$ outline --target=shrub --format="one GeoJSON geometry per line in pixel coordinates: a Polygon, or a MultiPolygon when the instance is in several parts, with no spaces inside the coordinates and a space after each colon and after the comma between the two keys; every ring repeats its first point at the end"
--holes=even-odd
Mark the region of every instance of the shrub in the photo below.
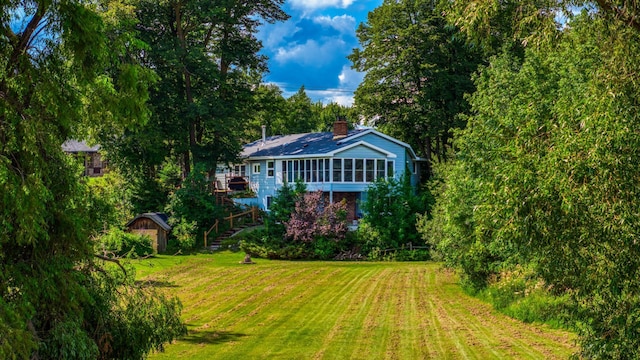
{"type": "Polygon", "coordinates": [[[112,228],[107,232],[98,238],[97,251],[102,252],[112,253],[116,256],[121,257],[140,257],[150,255],[155,253],[152,246],[152,240],[148,237],[150,236],[126,232],[117,228],[112,228]]]}
{"type": "Polygon", "coordinates": [[[370,185],[367,190],[367,199],[362,205],[364,216],[359,231],[365,240],[365,249],[370,250],[376,247],[383,249],[388,248],[399,248],[405,243],[420,244],[424,243],[420,236],[416,227],[418,214],[428,214],[433,203],[433,198],[429,190],[424,190],[417,194],[411,185],[409,176],[403,175],[402,179],[382,179],[370,185]],[[366,232],[372,232],[368,236],[366,232]]]}
{"type": "Polygon", "coordinates": [[[172,236],[175,240],[175,247],[180,250],[192,250],[196,244],[197,222],[190,222],[183,218],[181,218],[173,227],[172,232],[172,236]]]}

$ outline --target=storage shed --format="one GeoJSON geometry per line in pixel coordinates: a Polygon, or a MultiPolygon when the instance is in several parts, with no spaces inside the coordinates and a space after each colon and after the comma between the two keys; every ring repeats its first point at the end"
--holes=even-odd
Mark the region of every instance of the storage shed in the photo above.
{"type": "Polygon", "coordinates": [[[130,232],[147,235],[152,239],[152,245],[154,250],[160,253],[165,251],[167,246],[168,235],[172,228],[168,224],[168,216],[163,213],[145,213],[138,215],[132,220],[127,223],[126,226],[130,232]]]}

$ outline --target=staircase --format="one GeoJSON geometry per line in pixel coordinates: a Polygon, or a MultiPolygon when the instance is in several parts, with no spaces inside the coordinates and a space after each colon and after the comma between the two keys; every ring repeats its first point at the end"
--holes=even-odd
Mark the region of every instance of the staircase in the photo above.
{"type": "Polygon", "coordinates": [[[257,226],[263,224],[262,219],[256,219],[258,220],[254,223],[240,225],[226,231],[218,235],[210,244],[209,248],[213,250],[219,249],[222,241],[234,236],[234,235],[247,228],[257,226]]]}
{"type": "Polygon", "coordinates": [[[258,215],[259,212],[257,207],[252,207],[250,210],[237,214],[230,213],[229,217],[222,218],[223,224],[229,224],[229,229],[222,233],[219,233],[219,219],[214,224],[204,235],[204,246],[212,250],[215,250],[219,248],[222,241],[234,235],[245,228],[262,224],[262,220],[258,215]],[[215,229],[215,239],[210,242],[207,241],[209,234],[215,229]],[[248,218],[247,221],[239,221],[244,218],[248,218]]]}

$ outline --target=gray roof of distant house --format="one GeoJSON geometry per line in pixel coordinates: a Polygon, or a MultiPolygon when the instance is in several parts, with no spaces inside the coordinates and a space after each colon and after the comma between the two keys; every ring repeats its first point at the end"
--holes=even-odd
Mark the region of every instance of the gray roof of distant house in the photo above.
{"type": "Polygon", "coordinates": [[[172,228],[168,223],[168,216],[164,213],[155,212],[153,213],[145,213],[137,215],[133,220],[129,221],[126,225],[127,227],[138,219],[143,218],[147,218],[153,221],[166,231],[170,231],[172,228]]]}
{"type": "Polygon", "coordinates": [[[404,143],[371,129],[365,128],[348,131],[347,136],[337,140],[333,140],[333,132],[308,133],[287,135],[282,135],[267,137],[264,142],[261,139],[245,145],[241,154],[241,158],[272,157],[279,157],[319,155],[331,153],[335,151],[353,144],[360,140],[360,136],[369,133],[374,133],[378,135],[389,139],[408,148],[413,155],[414,153],[410,146],[404,143]]]}
{"type": "Polygon", "coordinates": [[[67,140],[62,145],[63,151],[70,153],[76,153],[85,152],[83,153],[98,152],[100,149],[100,145],[88,146],[85,141],[67,140]]]}

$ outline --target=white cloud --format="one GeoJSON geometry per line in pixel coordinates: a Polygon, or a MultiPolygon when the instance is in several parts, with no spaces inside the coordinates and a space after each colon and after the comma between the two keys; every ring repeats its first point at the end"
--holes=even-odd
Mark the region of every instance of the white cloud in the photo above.
{"type": "Polygon", "coordinates": [[[328,8],[348,8],[355,0],[290,0],[291,6],[294,8],[302,9],[310,11],[319,9],[328,8]]]}
{"type": "Polygon", "coordinates": [[[269,49],[273,49],[277,47],[285,41],[284,38],[291,36],[301,30],[295,23],[290,21],[283,22],[274,24],[270,24],[268,28],[269,30],[263,32],[261,40],[265,48],[269,49]]]}
{"type": "Polygon", "coordinates": [[[313,18],[313,22],[320,25],[324,27],[329,27],[333,28],[337,30],[341,33],[349,34],[353,34],[355,30],[356,25],[356,21],[354,17],[344,14],[346,15],[337,16],[333,17],[327,16],[318,16],[313,18]]]}
{"type": "Polygon", "coordinates": [[[344,65],[341,72],[338,76],[340,83],[340,87],[349,89],[354,90],[357,88],[362,81],[364,77],[364,73],[351,69],[349,65],[344,65]]]}
{"type": "Polygon", "coordinates": [[[278,49],[274,57],[275,60],[281,63],[293,62],[305,65],[317,67],[325,65],[334,59],[336,53],[342,53],[347,44],[341,39],[330,39],[326,42],[321,44],[311,38],[306,43],[293,45],[287,48],[281,47],[278,49]]]}

